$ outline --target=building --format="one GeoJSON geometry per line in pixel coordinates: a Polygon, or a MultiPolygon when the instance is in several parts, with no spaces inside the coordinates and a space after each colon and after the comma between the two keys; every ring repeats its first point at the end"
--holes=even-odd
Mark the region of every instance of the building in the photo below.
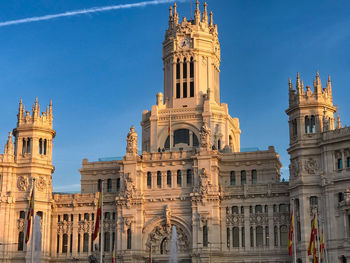
{"type": "Polygon", "coordinates": [[[26,245],[24,241],[26,225],[25,218],[35,177],[35,212],[41,217],[42,237],[42,262],[87,261],[95,246],[103,239],[105,260],[110,263],[114,246],[118,262],[148,262],[151,251],[153,262],[168,262],[171,227],[177,227],[179,262],[291,262],[287,249],[291,207],[295,212],[295,231],[298,262],[313,262],[307,251],[312,219],[315,212],[319,220],[319,229],[323,229],[329,262],[345,262],[350,259],[350,172],[350,127],[341,128],[340,119],[334,120],[335,107],[332,100],[331,79],[323,89],[317,72],[313,92],[308,85],[305,90],[299,76],[295,88],[289,81],[289,107],[286,112],[290,119],[290,182],[281,181],[279,156],[272,145],[267,150],[241,151],[239,120],[229,115],[227,104],[221,103],[219,85],[220,63],[220,49],[217,26],[213,21],[213,13],[208,13],[206,4],[200,13],[198,1],[193,20],[180,20],[176,6],[170,8],[169,23],[163,44],[164,78],[164,93],[157,93],[155,105],[142,113],[142,125],[141,154],[138,148],[138,136],[132,126],[126,138],[126,155],[120,160],[82,161],[81,176],[81,194],[54,194],[51,186],[54,169],[52,162],[52,142],[54,138],[52,104],[41,114],[37,99],[30,113],[20,101],[17,126],[9,135],[4,154],[0,155],[0,245],[0,262],[31,262],[30,242],[26,245]],[[94,245],[92,238],[98,197],[97,188],[102,184],[104,190],[103,223],[104,233],[94,245]]]}

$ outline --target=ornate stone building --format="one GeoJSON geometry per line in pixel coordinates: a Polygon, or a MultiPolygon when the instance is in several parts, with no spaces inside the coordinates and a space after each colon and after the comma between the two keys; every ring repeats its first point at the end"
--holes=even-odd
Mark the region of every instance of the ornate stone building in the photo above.
{"type": "Polygon", "coordinates": [[[132,126],[126,138],[126,155],[120,160],[83,161],[81,171],[81,194],[53,194],[51,185],[54,168],[52,161],[52,141],[55,136],[51,103],[41,116],[37,99],[30,114],[20,102],[17,126],[10,135],[3,155],[0,155],[0,262],[30,262],[30,242],[25,245],[25,217],[32,187],[32,178],[36,178],[35,212],[41,217],[42,237],[42,262],[87,261],[95,246],[92,239],[98,196],[98,184],[104,184],[104,232],[103,237],[105,262],[111,262],[112,251],[115,246],[117,262],[147,262],[151,251],[153,262],[168,262],[171,226],[177,227],[179,262],[291,262],[287,249],[290,209],[295,206],[296,221],[295,226],[298,262],[311,262],[307,249],[313,212],[318,214],[320,228],[324,229],[329,262],[346,262],[350,257],[350,173],[350,128],[335,124],[334,115],[336,108],[333,104],[330,78],[323,89],[317,72],[313,92],[309,86],[305,90],[298,74],[295,90],[289,81],[289,107],[286,112],[290,118],[290,182],[281,181],[280,174],[281,163],[273,145],[266,150],[241,151],[239,120],[229,115],[227,104],[221,103],[219,93],[220,51],[217,27],[213,22],[213,13],[208,14],[206,3],[202,14],[197,3],[194,19],[180,21],[176,6],[170,8],[169,23],[163,44],[164,78],[164,95],[158,92],[155,105],[142,113],[142,151],[138,150],[138,136],[132,126]]]}

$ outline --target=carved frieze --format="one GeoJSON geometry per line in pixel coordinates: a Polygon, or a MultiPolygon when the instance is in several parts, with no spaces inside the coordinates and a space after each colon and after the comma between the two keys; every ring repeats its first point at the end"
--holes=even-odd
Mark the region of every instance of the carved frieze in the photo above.
{"type": "Polygon", "coordinates": [[[18,176],[17,181],[17,186],[18,190],[22,191],[26,191],[28,188],[28,182],[27,178],[26,178],[22,176],[18,176]]]}

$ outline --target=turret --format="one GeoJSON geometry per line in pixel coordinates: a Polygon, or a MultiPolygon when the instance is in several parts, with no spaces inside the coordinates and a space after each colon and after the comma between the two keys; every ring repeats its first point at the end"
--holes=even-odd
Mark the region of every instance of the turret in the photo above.
{"type": "Polygon", "coordinates": [[[52,151],[52,140],[55,136],[55,132],[53,128],[52,101],[47,107],[45,112],[40,113],[40,106],[37,98],[36,98],[32,108],[32,112],[26,111],[21,99],[19,104],[19,108],[17,126],[13,131],[15,138],[15,155],[18,161],[28,160],[42,162],[47,162],[51,163],[52,151]]]}

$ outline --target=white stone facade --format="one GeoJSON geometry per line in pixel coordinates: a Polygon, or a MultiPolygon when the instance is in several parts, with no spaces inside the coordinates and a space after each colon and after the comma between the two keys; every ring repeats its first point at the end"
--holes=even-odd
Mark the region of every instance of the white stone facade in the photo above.
{"type": "Polygon", "coordinates": [[[141,155],[137,149],[138,136],[132,126],[126,138],[126,155],[120,160],[90,162],[86,159],[82,160],[81,177],[81,194],[53,194],[52,189],[52,141],[55,136],[51,103],[41,116],[38,101],[33,104],[32,113],[26,111],[20,102],[17,126],[9,136],[4,153],[0,157],[0,262],[30,262],[30,241],[26,247],[24,240],[26,226],[24,217],[27,213],[32,185],[32,178],[36,178],[35,212],[42,217],[42,262],[86,262],[95,245],[92,238],[98,200],[98,184],[102,182],[104,191],[104,262],[111,262],[112,251],[115,246],[117,262],[148,262],[150,250],[153,262],[168,262],[171,226],[177,226],[179,262],[291,262],[287,249],[290,214],[291,207],[295,207],[296,221],[295,226],[298,262],[313,262],[307,251],[313,212],[318,214],[320,228],[324,228],[325,240],[329,262],[345,262],[350,259],[350,179],[350,127],[343,128],[334,119],[335,108],[332,99],[331,80],[323,89],[317,72],[313,92],[309,86],[305,90],[298,74],[295,90],[290,80],[289,89],[289,107],[286,111],[290,118],[290,182],[281,181],[279,157],[272,145],[267,150],[241,151],[239,120],[229,115],[227,104],[221,103],[219,94],[220,50],[217,27],[213,22],[212,13],[208,14],[206,4],[202,14],[197,4],[193,21],[180,21],[175,5],[170,9],[169,24],[163,44],[164,78],[164,93],[157,93],[156,104],[150,110],[142,113],[141,155]]]}

